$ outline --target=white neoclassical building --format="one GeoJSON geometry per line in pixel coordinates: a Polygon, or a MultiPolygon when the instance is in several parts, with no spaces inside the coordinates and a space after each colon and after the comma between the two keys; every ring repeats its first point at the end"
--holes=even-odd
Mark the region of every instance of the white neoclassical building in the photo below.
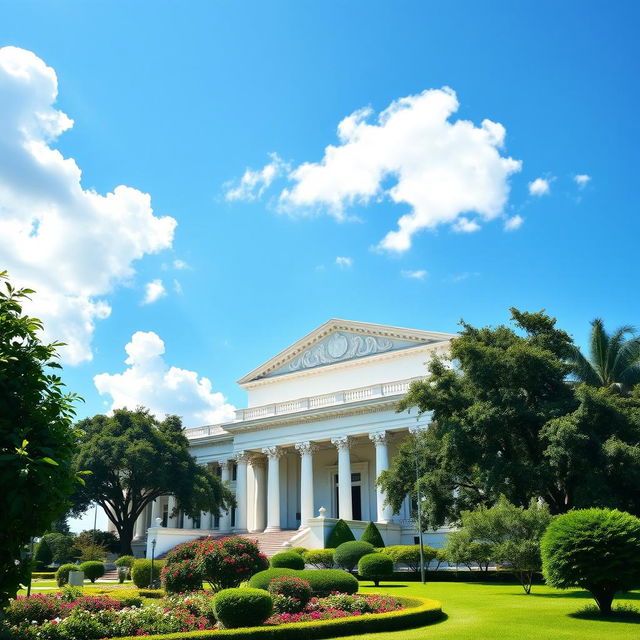
{"type": "MultiPolygon", "coordinates": [[[[247,392],[247,408],[237,410],[234,422],[186,429],[192,453],[201,464],[209,465],[236,494],[237,508],[217,518],[205,512],[195,521],[181,514],[171,515],[175,507],[173,497],[160,498],[145,511],[137,523],[134,548],[139,555],[151,555],[151,544],[155,539],[157,556],[180,542],[203,536],[252,532],[268,554],[288,544],[310,548],[323,547],[327,536],[338,518],[348,521],[357,538],[369,521],[375,521],[387,544],[414,543],[417,534],[409,499],[398,514],[393,514],[375,480],[382,470],[387,468],[400,442],[416,429],[427,428],[430,416],[418,416],[415,410],[398,413],[395,406],[412,381],[425,377],[426,364],[433,354],[447,354],[452,334],[332,319],[237,381],[247,392]]],[[[438,545],[445,531],[428,533],[429,543],[438,545]]]]}

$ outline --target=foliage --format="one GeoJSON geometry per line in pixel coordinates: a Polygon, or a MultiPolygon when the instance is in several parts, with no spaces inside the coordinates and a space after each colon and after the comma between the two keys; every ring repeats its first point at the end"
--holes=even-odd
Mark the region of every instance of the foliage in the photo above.
{"type": "Polygon", "coordinates": [[[371,544],[376,548],[384,548],[385,544],[383,539],[375,523],[370,521],[364,531],[360,539],[358,539],[362,542],[367,542],[371,544]]]}
{"type": "Polygon", "coordinates": [[[123,567],[132,568],[135,561],[135,557],[131,555],[124,555],[117,558],[114,563],[116,567],[123,567]]]}
{"type": "Polygon", "coordinates": [[[103,576],[105,572],[105,568],[103,563],[98,561],[88,561],[83,563],[79,566],[79,570],[84,572],[85,577],[89,579],[93,584],[96,579],[103,576]]]}
{"type": "Polygon", "coordinates": [[[107,554],[106,548],[100,544],[93,543],[89,541],[82,541],[79,546],[76,541],[76,548],[78,552],[78,560],[83,561],[104,561],[107,554]]]}
{"type": "MultiPolygon", "coordinates": [[[[411,571],[415,573],[420,572],[420,545],[394,545],[384,549],[382,552],[388,556],[395,565],[405,565],[411,571]]],[[[438,550],[427,545],[423,545],[423,554],[425,567],[427,567],[432,560],[437,557],[438,550]]]]}
{"type": "Polygon", "coordinates": [[[62,611],[63,602],[58,599],[52,598],[44,594],[34,594],[28,598],[20,596],[10,602],[5,611],[5,619],[8,625],[17,625],[25,621],[40,624],[47,620],[51,620],[59,616],[62,611]]]}
{"type": "Polygon", "coordinates": [[[189,611],[192,615],[206,618],[209,624],[213,625],[216,621],[213,609],[213,601],[210,594],[203,591],[184,594],[172,595],[168,596],[163,599],[163,606],[169,610],[173,610],[177,608],[189,611]]]}
{"type": "Polygon", "coordinates": [[[640,585],[640,519],[627,513],[615,510],[593,508],[570,512],[555,519],[549,526],[542,539],[541,546],[544,576],[549,585],[559,588],[581,587],[591,592],[602,613],[608,615],[611,611],[611,605],[616,593],[636,588],[640,585]]]}
{"type": "Polygon", "coordinates": [[[591,386],[600,387],[610,387],[617,391],[627,391],[640,382],[640,337],[634,335],[635,329],[628,325],[620,327],[612,335],[606,332],[602,319],[596,318],[592,322],[589,350],[589,356],[585,357],[577,347],[573,348],[569,358],[572,373],[576,379],[591,386]]]}
{"type": "Polygon", "coordinates": [[[31,567],[30,563],[22,561],[22,548],[34,537],[42,535],[51,523],[67,511],[75,480],[71,460],[77,433],[73,428],[75,394],[66,394],[61,378],[50,370],[59,369],[57,350],[61,343],[43,344],[40,339],[42,322],[23,314],[22,305],[34,291],[27,289],[15,289],[9,282],[6,271],[1,271],[0,283],[5,285],[0,292],[0,488],[0,511],[3,521],[0,531],[0,611],[5,607],[10,597],[16,594],[20,582],[25,582],[31,567]]]}
{"type": "Polygon", "coordinates": [[[75,564],[62,564],[56,571],[55,577],[59,588],[67,584],[69,580],[69,575],[70,571],[76,571],[80,570],[79,566],[75,564]]]}
{"type": "Polygon", "coordinates": [[[335,564],[348,571],[352,571],[358,563],[361,557],[374,551],[373,545],[367,542],[357,541],[350,541],[342,544],[337,547],[334,553],[334,560],[335,564]]]}
{"type": "Polygon", "coordinates": [[[358,563],[358,572],[361,578],[373,580],[375,587],[379,586],[379,583],[382,578],[390,578],[393,574],[393,562],[391,558],[382,553],[374,553],[363,556],[358,563]]]}
{"type": "Polygon", "coordinates": [[[275,611],[279,613],[297,613],[305,608],[312,596],[312,590],[308,581],[292,576],[283,576],[272,579],[269,583],[268,590],[272,597],[275,611]]]}
{"type": "Polygon", "coordinates": [[[227,628],[248,627],[261,625],[271,614],[273,607],[270,595],[261,589],[247,588],[232,588],[219,591],[214,598],[213,605],[216,618],[227,628]]]}
{"type": "Polygon", "coordinates": [[[151,569],[152,563],[151,559],[136,559],[131,570],[131,578],[136,587],[141,588],[146,588],[152,586],[152,582],[159,580],[162,569],[165,564],[165,560],[154,560],[153,567],[153,577],[151,574],[151,569]]]}
{"type": "Polygon", "coordinates": [[[51,548],[46,539],[46,535],[40,539],[40,540],[35,548],[34,554],[34,558],[36,569],[42,569],[49,566],[53,560],[53,553],[51,548]]]}
{"type": "Polygon", "coordinates": [[[108,552],[113,553],[117,553],[120,547],[120,543],[118,538],[112,531],[94,530],[92,529],[83,531],[77,535],[75,540],[77,548],[81,548],[89,543],[100,545],[102,547],[108,552]]]}
{"type": "Polygon", "coordinates": [[[308,581],[315,596],[322,597],[334,592],[352,594],[358,592],[358,581],[351,573],[338,569],[319,569],[299,571],[281,568],[282,569],[270,569],[255,574],[249,581],[249,587],[267,590],[271,581],[275,578],[286,576],[294,576],[308,581]]]}
{"type": "Polygon", "coordinates": [[[458,565],[463,564],[471,571],[476,564],[480,571],[488,571],[488,566],[494,556],[495,546],[489,542],[476,542],[465,530],[450,532],[445,547],[447,560],[451,563],[458,565]]]}
{"type": "Polygon", "coordinates": [[[329,535],[325,547],[334,549],[344,542],[354,541],[355,537],[349,526],[343,519],[339,519],[329,535]]]}
{"type": "Polygon", "coordinates": [[[333,556],[335,549],[329,548],[324,549],[311,549],[305,552],[303,557],[306,564],[310,564],[318,569],[330,569],[334,567],[333,556]]]}
{"type": "Polygon", "coordinates": [[[58,533],[47,533],[41,539],[47,543],[52,553],[52,562],[59,564],[67,563],[73,560],[77,559],[77,549],[75,545],[76,539],[74,535],[58,533]]]}
{"type": "Polygon", "coordinates": [[[292,551],[287,552],[280,552],[271,557],[270,562],[270,566],[273,568],[287,568],[299,570],[304,569],[305,561],[301,555],[292,551]]]}
{"type": "Polygon", "coordinates": [[[201,566],[198,559],[187,559],[165,565],[161,571],[161,584],[168,593],[181,593],[201,590],[203,580],[201,566]]]}
{"type": "Polygon", "coordinates": [[[308,549],[304,547],[292,547],[288,550],[295,553],[297,553],[302,556],[308,551],[308,549]]]}
{"type": "Polygon", "coordinates": [[[174,495],[177,500],[177,507],[192,517],[199,517],[201,510],[216,514],[234,504],[234,498],[218,477],[205,466],[199,465],[189,451],[189,445],[179,417],[170,415],[160,422],[147,409],[139,408],[134,411],[118,410],[111,416],[98,415],[81,421],[78,426],[82,433],[74,458],[74,464],[77,469],[87,469],[91,471],[84,486],[79,489],[74,497],[75,512],[83,512],[91,502],[97,502],[104,510],[118,532],[121,553],[130,554],[135,522],[146,506],[161,495],[174,495]]]}

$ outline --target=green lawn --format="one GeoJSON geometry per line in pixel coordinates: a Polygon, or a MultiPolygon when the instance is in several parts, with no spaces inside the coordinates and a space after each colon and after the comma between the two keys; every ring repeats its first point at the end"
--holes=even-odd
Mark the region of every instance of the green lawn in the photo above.
{"type": "MultiPolygon", "coordinates": [[[[418,583],[397,583],[375,589],[361,585],[360,592],[377,592],[393,595],[420,596],[439,600],[448,618],[439,623],[418,629],[358,636],[358,638],[374,640],[525,640],[536,638],[547,640],[629,640],[640,637],[640,625],[628,622],[606,622],[573,618],[567,615],[593,603],[588,593],[581,591],[559,591],[541,586],[534,586],[532,594],[527,596],[518,585],[473,584],[448,582],[443,583],[433,582],[424,586],[418,583]]],[[[640,605],[640,592],[633,592],[615,602],[640,605]]]]}

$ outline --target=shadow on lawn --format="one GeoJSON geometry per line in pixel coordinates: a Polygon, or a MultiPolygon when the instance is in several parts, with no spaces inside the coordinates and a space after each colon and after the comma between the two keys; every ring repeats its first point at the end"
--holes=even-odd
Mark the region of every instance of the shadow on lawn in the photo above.
{"type": "Polygon", "coordinates": [[[390,584],[382,583],[376,588],[372,583],[371,585],[367,584],[364,585],[360,583],[358,588],[367,588],[371,589],[378,588],[390,589],[399,588],[405,588],[408,586],[404,584],[390,584]]]}
{"type": "Polygon", "coordinates": [[[608,616],[602,615],[598,608],[594,605],[588,606],[576,612],[568,614],[569,617],[585,620],[595,620],[605,622],[622,622],[627,623],[640,624],[640,611],[634,607],[629,605],[619,604],[621,605],[614,605],[612,613],[608,616]]]}
{"type": "MultiPolygon", "coordinates": [[[[588,591],[578,590],[554,593],[536,593],[535,589],[531,592],[530,596],[546,598],[577,598],[592,599],[593,597],[588,591]]],[[[616,595],[616,599],[631,600],[640,600],[640,592],[621,592],[616,595]]],[[[520,595],[525,595],[524,593],[520,595]]]]}

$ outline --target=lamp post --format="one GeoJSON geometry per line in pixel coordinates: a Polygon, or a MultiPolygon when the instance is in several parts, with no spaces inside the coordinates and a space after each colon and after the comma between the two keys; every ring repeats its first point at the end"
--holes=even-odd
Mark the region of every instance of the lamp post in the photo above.
{"type": "Polygon", "coordinates": [[[424,552],[423,545],[423,532],[422,523],[421,502],[422,500],[419,485],[418,448],[415,448],[416,453],[415,458],[416,482],[417,517],[419,537],[420,566],[421,580],[422,584],[425,584],[426,580],[425,575],[424,552]]]}
{"type": "Polygon", "coordinates": [[[151,542],[152,550],[151,564],[150,587],[154,589],[154,570],[155,550],[157,539],[154,537],[151,542]]]}

